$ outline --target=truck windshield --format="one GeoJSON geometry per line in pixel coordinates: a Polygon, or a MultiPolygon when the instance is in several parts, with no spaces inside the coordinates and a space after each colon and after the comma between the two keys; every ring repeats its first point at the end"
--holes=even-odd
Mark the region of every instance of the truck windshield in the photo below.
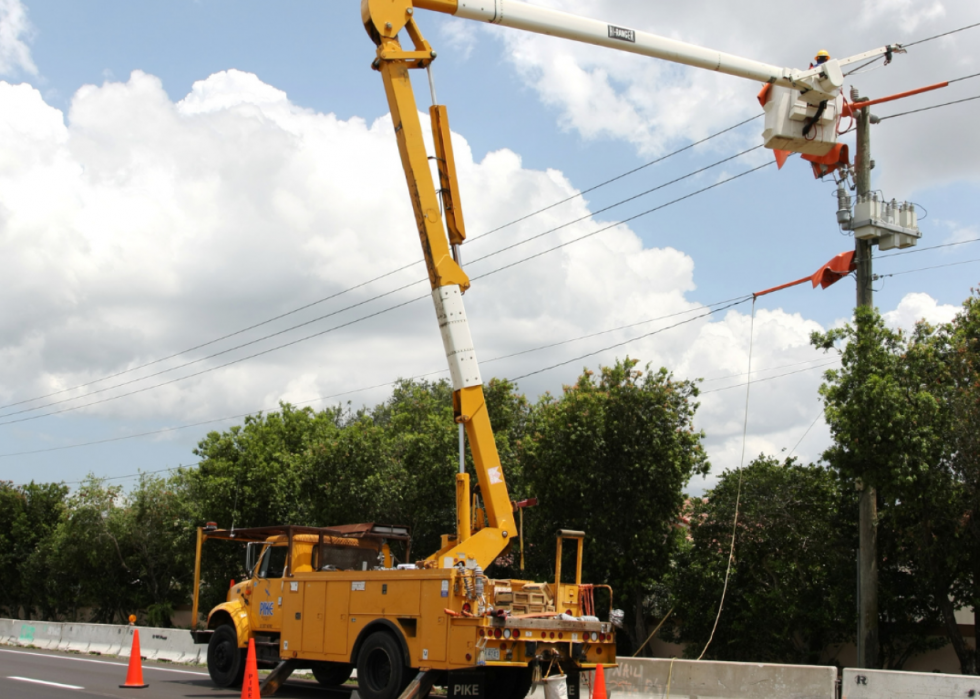
{"type": "Polygon", "coordinates": [[[282,578],[284,573],[287,555],[287,546],[272,546],[265,550],[259,569],[259,578],[282,578]]]}

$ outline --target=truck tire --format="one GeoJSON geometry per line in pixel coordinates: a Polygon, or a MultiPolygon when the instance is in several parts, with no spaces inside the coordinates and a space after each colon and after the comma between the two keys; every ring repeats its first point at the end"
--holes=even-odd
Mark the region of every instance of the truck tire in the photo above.
{"type": "Polygon", "coordinates": [[[357,667],[358,695],[363,699],[397,699],[408,683],[408,673],[399,643],[391,634],[383,631],[376,631],[365,640],[358,654],[357,667]]]}
{"type": "Polygon", "coordinates": [[[208,645],[207,656],[207,665],[209,674],[214,684],[221,688],[241,684],[244,676],[246,660],[245,656],[246,650],[238,648],[238,639],[236,629],[231,624],[225,624],[218,627],[212,635],[208,645]]]}
{"type": "Polygon", "coordinates": [[[331,687],[342,685],[350,678],[353,672],[353,666],[345,663],[325,662],[316,662],[312,664],[311,669],[315,679],[320,685],[331,687]]]}

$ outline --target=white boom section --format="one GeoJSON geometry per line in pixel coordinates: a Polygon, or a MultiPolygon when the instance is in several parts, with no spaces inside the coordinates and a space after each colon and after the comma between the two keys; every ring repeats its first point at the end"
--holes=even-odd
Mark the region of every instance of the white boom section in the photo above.
{"type": "MultiPolygon", "coordinates": [[[[803,99],[812,104],[835,98],[844,81],[840,65],[860,59],[831,60],[814,69],[805,71],[779,67],[593,19],[584,18],[548,8],[534,6],[515,0],[459,0],[455,16],[606,47],[754,80],[799,89],[803,94],[803,99]]],[[[885,47],[860,55],[865,58],[880,55],[893,47],[885,47]]]]}
{"type": "Polygon", "coordinates": [[[434,289],[432,295],[451,375],[454,390],[458,391],[468,387],[482,385],[482,380],[459,286],[454,284],[434,289]]]}

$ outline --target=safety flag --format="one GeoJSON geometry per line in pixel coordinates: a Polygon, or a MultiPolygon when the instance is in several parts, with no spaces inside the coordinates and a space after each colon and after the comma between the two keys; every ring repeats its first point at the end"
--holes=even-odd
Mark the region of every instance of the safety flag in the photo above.
{"type": "Polygon", "coordinates": [[[857,268],[854,259],[854,251],[848,251],[837,255],[820,268],[812,275],[752,294],[756,298],[773,292],[801,284],[810,281],[814,289],[818,286],[825,289],[857,268]]]}

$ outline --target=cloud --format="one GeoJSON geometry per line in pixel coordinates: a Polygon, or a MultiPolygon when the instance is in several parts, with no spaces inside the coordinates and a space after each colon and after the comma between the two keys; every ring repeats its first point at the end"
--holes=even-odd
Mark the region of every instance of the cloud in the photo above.
{"type": "Polygon", "coordinates": [[[933,325],[951,322],[960,309],[954,305],[940,304],[926,293],[909,293],[903,297],[896,309],[883,313],[883,319],[888,326],[894,329],[912,330],[919,321],[923,320],[933,325]]]}
{"type": "MultiPolygon", "coordinates": [[[[564,40],[490,26],[483,31],[505,45],[504,54],[522,80],[555,110],[560,125],[587,140],[612,139],[628,142],[644,157],[654,156],[724,128],[760,112],[755,96],[759,86],[746,80],[564,40]]],[[[817,49],[827,49],[833,56],[845,57],[894,42],[910,42],[973,23],[975,4],[966,0],[880,0],[862,3],[856,19],[840,21],[853,15],[853,5],[843,0],[833,0],[815,14],[812,5],[798,0],[780,4],[778,12],[765,0],[730,3],[701,2],[654,4],[639,0],[551,0],[540,4],[780,66],[806,68],[817,49]]],[[[873,149],[879,168],[875,173],[890,196],[903,198],[920,189],[962,179],[980,181],[980,164],[964,154],[980,151],[980,132],[973,128],[974,112],[968,104],[882,122],[875,128],[873,149]]],[[[847,79],[847,85],[857,85],[865,95],[878,97],[978,72],[980,60],[975,36],[964,33],[915,46],[884,69],[879,63],[847,79]]],[[[969,83],[960,83],[938,92],[875,108],[875,113],[882,116],[972,95],[969,83]]],[[[727,151],[759,140],[760,127],[713,143],[710,147],[727,151]]]]}
{"type": "Polygon", "coordinates": [[[38,71],[31,56],[28,42],[33,34],[33,28],[28,18],[26,9],[20,0],[0,0],[0,75],[10,75],[23,72],[33,75],[37,75],[38,71]]]}
{"type": "MultiPolygon", "coordinates": [[[[390,116],[368,123],[302,108],[252,74],[228,70],[199,81],[181,101],[170,100],[156,77],[136,70],[127,81],[80,88],[65,116],[30,86],[0,83],[0,268],[8,303],[0,319],[0,404],[51,394],[48,398],[0,409],[13,420],[142,390],[134,395],[17,426],[25,433],[44,429],[45,445],[59,442],[58,429],[85,414],[123,435],[139,420],[181,424],[327,396],[368,406],[389,394],[384,382],[446,370],[390,116]],[[244,331],[258,322],[284,314],[277,320],[244,331]]],[[[581,197],[491,234],[480,234],[576,193],[561,171],[528,169],[514,151],[498,150],[477,161],[464,137],[452,134],[470,238],[462,253],[474,285],[465,298],[485,377],[522,377],[519,387],[531,397],[573,381],[582,369],[629,355],[672,370],[678,378],[705,378],[697,425],[705,430],[715,470],[739,465],[750,332],[754,328],[748,454],[792,448],[817,415],[816,389],[827,357],[808,346],[817,322],[763,305],[753,321],[746,304],[706,318],[709,309],[686,297],[695,287],[695,261],[680,249],[646,247],[632,228],[595,221],[581,197]],[[526,243],[531,237],[576,219],[583,219],[526,243]]],[[[898,316],[943,310],[920,294],[898,316]]],[[[799,450],[805,458],[815,458],[822,443],[815,432],[799,450]]]]}

